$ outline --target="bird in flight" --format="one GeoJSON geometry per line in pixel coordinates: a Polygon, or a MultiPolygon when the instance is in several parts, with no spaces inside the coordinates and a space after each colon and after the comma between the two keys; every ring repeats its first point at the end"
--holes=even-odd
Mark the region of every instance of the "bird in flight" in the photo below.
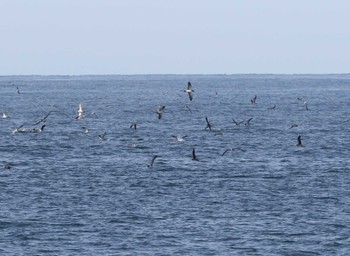
{"type": "Polygon", "coordinates": [[[156,155],[154,156],[153,157],[150,164],[147,165],[148,168],[152,168],[154,164],[155,159],[159,156],[156,155]]]}
{"type": "Polygon", "coordinates": [[[301,140],[301,136],[299,135],[297,139],[297,143],[296,146],[300,147],[304,147],[304,145],[303,145],[301,140]]]}
{"type": "Polygon", "coordinates": [[[192,160],[197,161],[199,161],[197,157],[196,156],[195,150],[193,147],[192,154],[192,160]]]}
{"type": "Polygon", "coordinates": [[[191,102],[193,99],[193,95],[194,89],[193,91],[192,86],[190,82],[188,82],[187,89],[184,90],[184,92],[187,92],[190,100],[191,102]]]}

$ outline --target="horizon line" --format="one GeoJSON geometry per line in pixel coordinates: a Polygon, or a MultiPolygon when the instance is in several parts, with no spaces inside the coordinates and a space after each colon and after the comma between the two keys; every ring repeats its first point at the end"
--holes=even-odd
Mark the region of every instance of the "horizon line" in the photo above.
{"type": "Polygon", "coordinates": [[[223,76],[246,75],[287,75],[285,76],[292,75],[350,75],[350,73],[186,73],[133,73],[127,73],[123,74],[11,74],[1,75],[0,73],[0,77],[21,77],[36,76],[40,77],[59,76],[168,76],[172,75],[177,76],[211,76],[209,75],[216,76],[223,76]]]}

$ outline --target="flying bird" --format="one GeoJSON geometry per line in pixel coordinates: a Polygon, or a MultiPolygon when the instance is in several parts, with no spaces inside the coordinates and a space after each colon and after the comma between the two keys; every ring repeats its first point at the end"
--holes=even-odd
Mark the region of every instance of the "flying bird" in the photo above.
{"type": "Polygon", "coordinates": [[[303,145],[301,140],[301,136],[299,135],[297,139],[297,143],[296,146],[300,147],[304,147],[304,145],[303,145]]]}
{"type": "Polygon", "coordinates": [[[184,139],[188,136],[184,135],[186,136],[174,135],[172,135],[170,136],[176,139],[176,141],[181,142],[179,141],[184,141],[184,139]]]}
{"type": "Polygon", "coordinates": [[[81,103],[80,102],[78,110],[78,114],[75,119],[77,119],[78,120],[83,118],[83,115],[84,111],[81,103]]]}
{"type": "Polygon", "coordinates": [[[36,123],[35,122],[34,126],[40,124],[42,122],[46,122],[46,120],[48,117],[52,112],[51,110],[45,117],[36,123]]]}
{"type": "Polygon", "coordinates": [[[3,119],[7,119],[11,117],[5,112],[3,112],[2,117],[3,119]]]}
{"type": "Polygon", "coordinates": [[[243,123],[244,121],[245,120],[240,121],[236,121],[236,120],[232,118],[232,121],[237,125],[239,125],[243,123]]]}
{"type": "Polygon", "coordinates": [[[205,116],[206,124],[206,128],[204,129],[209,129],[211,132],[212,126],[209,122],[208,118],[206,117],[205,116]]]}
{"type": "Polygon", "coordinates": [[[240,148],[227,148],[222,154],[221,156],[223,156],[229,151],[239,150],[240,151],[244,152],[246,151],[240,148]]]}
{"type": "Polygon", "coordinates": [[[16,90],[17,94],[20,94],[20,90],[18,86],[17,85],[16,90]]]}
{"type": "Polygon", "coordinates": [[[292,124],[289,129],[295,128],[298,127],[298,124],[292,124]]]}
{"type": "Polygon", "coordinates": [[[199,161],[197,157],[196,158],[195,150],[193,147],[192,154],[192,160],[199,161]]]}
{"type": "Polygon", "coordinates": [[[257,104],[256,103],[257,96],[255,95],[251,100],[252,105],[253,104],[257,104]]]}
{"type": "Polygon", "coordinates": [[[99,139],[101,139],[103,141],[107,140],[106,136],[106,132],[105,131],[102,135],[98,135],[99,139]]]}
{"type": "Polygon", "coordinates": [[[130,126],[130,129],[132,129],[136,130],[137,128],[137,124],[136,123],[132,123],[130,126]]]}
{"type": "Polygon", "coordinates": [[[43,125],[39,128],[33,128],[28,131],[31,133],[36,133],[43,132],[45,127],[47,126],[45,124],[43,125]]]}
{"type": "Polygon", "coordinates": [[[164,112],[165,106],[160,105],[160,107],[159,105],[156,111],[156,112],[158,115],[158,119],[161,119],[163,114],[164,114],[164,112]]]}
{"type": "Polygon", "coordinates": [[[249,118],[245,123],[246,126],[249,126],[251,121],[253,118],[249,118]]]}
{"type": "Polygon", "coordinates": [[[191,102],[193,99],[193,95],[194,89],[193,91],[192,86],[190,82],[188,82],[187,89],[184,90],[184,92],[187,92],[190,100],[191,102]]]}
{"type": "Polygon", "coordinates": [[[148,168],[152,168],[154,164],[155,159],[159,156],[156,155],[154,156],[153,157],[150,164],[147,165],[148,168]]]}

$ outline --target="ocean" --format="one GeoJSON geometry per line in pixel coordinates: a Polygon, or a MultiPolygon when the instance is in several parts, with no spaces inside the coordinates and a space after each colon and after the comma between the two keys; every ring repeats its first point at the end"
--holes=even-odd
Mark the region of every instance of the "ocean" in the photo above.
{"type": "Polygon", "coordinates": [[[0,119],[0,255],[350,255],[350,231],[350,75],[169,75],[51,76],[0,76],[0,113],[5,112],[10,117],[0,119]],[[184,90],[189,81],[193,85],[193,101],[184,90]],[[159,106],[166,106],[160,120],[156,112],[159,106]],[[84,111],[82,118],[76,119],[80,103],[84,111]],[[199,161],[191,160],[193,148],[199,161]],[[172,136],[185,136],[183,141],[178,141],[172,136]],[[304,146],[296,146],[299,135],[304,146]],[[211,125],[211,130],[207,129],[206,117],[211,125]],[[136,130],[129,127],[133,123],[137,124],[136,130]],[[148,166],[156,155],[152,168],[148,166]],[[255,105],[250,101],[256,96],[255,105]],[[19,127],[21,132],[12,132],[19,127]],[[45,124],[44,131],[38,130],[45,124]]]}

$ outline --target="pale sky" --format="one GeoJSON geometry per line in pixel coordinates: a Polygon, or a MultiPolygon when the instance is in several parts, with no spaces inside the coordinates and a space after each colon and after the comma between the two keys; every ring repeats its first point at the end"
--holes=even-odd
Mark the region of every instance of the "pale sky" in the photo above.
{"type": "Polygon", "coordinates": [[[27,75],[31,74],[48,75],[123,74],[235,74],[263,73],[290,74],[350,73],[350,0],[295,0],[291,1],[277,0],[0,0],[0,75],[27,75]]]}

